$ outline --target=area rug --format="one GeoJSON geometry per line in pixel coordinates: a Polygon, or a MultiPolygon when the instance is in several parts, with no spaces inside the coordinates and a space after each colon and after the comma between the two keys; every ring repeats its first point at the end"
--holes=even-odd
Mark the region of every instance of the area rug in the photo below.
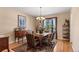
{"type": "Polygon", "coordinates": [[[41,47],[41,49],[37,48],[38,49],[31,49],[27,50],[27,44],[24,44],[20,46],[13,49],[12,50],[16,52],[53,52],[53,49],[55,45],[53,43],[53,47],[45,46],[41,47]]]}

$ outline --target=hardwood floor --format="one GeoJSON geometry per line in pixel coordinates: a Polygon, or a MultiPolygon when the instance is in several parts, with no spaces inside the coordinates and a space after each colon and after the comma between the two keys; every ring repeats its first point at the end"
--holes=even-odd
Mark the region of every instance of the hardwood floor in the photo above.
{"type": "Polygon", "coordinates": [[[72,46],[71,45],[69,41],[65,40],[57,40],[57,43],[54,49],[54,52],[73,52],[72,46]]]}
{"type": "MultiPolygon", "coordinates": [[[[69,41],[63,40],[57,40],[56,47],[55,45],[54,52],[73,52],[73,50],[69,41]]],[[[13,43],[9,45],[10,50],[21,45],[27,42],[26,41],[25,39],[24,43],[20,42],[20,43],[15,42],[17,43],[13,43]]],[[[11,52],[13,52],[12,50],[11,52]]]]}
{"type": "Polygon", "coordinates": [[[17,42],[10,44],[9,47],[11,49],[15,48],[22,45],[23,44],[27,43],[27,40],[22,41],[24,42],[20,41],[19,43],[17,42]]]}

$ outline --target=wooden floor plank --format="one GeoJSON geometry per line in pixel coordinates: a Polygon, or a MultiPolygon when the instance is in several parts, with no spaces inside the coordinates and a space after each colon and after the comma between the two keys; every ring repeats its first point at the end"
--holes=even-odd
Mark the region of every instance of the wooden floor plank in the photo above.
{"type": "Polygon", "coordinates": [[[55,45],[54,52],[72,52],[73,50],[71,45],[69,41],[65,40],[57,40],[56,47],[55,45]]]}
{"type": "Polygon", "coordinates": [[[27,43],[27,40],[22,41],[24,42],[20,41],[19,43],[17,42],[15,42],[9,45],[9,48],[12,49],[22,45],[23,44],[27,43]]]}

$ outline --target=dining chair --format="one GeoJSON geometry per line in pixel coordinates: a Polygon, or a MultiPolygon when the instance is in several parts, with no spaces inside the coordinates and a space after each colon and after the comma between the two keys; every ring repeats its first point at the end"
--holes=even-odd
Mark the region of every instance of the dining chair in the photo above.
{"type": "Polygon", "coordinates": [[[49,46],[50,45],[52,40],[53,40],[53,34],[52,33],[47,35],[46,35],[43,40],[43,43],[49,46]]]}
{"type": "Polygon", "coordinates": [[[49,42],[50,42],[49,45],[51,48],[54,48],[56,43],[56,39],[55,36],[56,32],[54,32],[49,36],[51,39],[49,42]],[[51,36],[52,37],[50,37],[50,36],[51,36]]]}
{"type": "Polygon", "coordinates": [[[46,48],[50,51],[53,51],[53,49],[55,46],[55,42],[53,42],[54,38],[54,34],[52,32],[50,35],[49,33],[44,41],[47,45],[49,48],[46,48]]]}
{"type": "Polygon", "coordinates": [[[36,39],[35,38],[33,34],[29,34],[29,32],[26,36],[27,40],[27,46],[28,48],[26,49],[31,48],[35,49],[39,43],[40,42],[36,39]]]}

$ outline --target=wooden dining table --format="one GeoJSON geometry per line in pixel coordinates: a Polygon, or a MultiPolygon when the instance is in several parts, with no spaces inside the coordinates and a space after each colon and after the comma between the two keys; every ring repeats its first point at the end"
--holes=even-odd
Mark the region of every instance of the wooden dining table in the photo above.
{"type": "Polygon", "coordinates": [[[39,34],[41,33],[35,33],[34,35],[35,39],[38,39],[40,43],[40,46],[42,46],[42,41],[46,36],[50,34],[51,33],[45,33],[39,34]]]}

